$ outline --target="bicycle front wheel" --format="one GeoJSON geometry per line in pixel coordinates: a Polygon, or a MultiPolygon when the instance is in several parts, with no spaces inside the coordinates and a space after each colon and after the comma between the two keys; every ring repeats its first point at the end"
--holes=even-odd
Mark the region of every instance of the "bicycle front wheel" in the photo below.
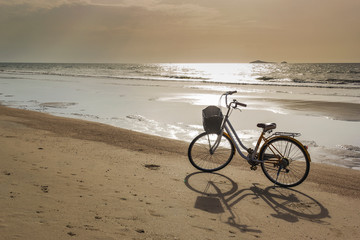
{"type": "Polygon", "coordinates": [[[304,181],[308,175],[310,168],[310,158],[307,151],[301,143],[294,139],[288,137],[280,136],[272,139],[265,143],[260,152],[261,166],[264,173],[269,180],[278,185],[284,187],[292,187],[298,185],[304,181]]]}
{"type": "Polygon", "coordinates": [[[219,136],[218,134],[209,134],[205,132],[197,136],[190,144],[188,150],[188,157],[191,164],[196,168],[202,171],[206,172],[210,172],[217,171],[223,168],[230,163],[234,155],[235,151],[234,145],[231,140],[227,135],[223,134],[220,141],[218,146],[213,153],[211,150],[219,136]]]}

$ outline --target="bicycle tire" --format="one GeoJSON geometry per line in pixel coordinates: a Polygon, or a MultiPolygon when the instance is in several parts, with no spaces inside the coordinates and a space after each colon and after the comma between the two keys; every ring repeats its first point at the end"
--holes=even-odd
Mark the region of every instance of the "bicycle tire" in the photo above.
{"type": "Polygon", "coordinates": [[[261,166],[262,170],[267,178],[272,182],[277,185],[284,187],[293,187],[298,185],[302,183],[307,177],[309,173],[310,169],[310,157],[307,151],[303,145],[298,141],[293,138],[284,136],[279,136],[271,139],[263,145],[260,151],[260,156],[261,166]]]}
{"type": "Polygon", "coordinates": [[[211,154],[210,149],[213,144],[216,140],[219,134],[213,134],[204,132],[197,136],[193,140],[190,144],[188,150],[188,157],[191,164],[196,168],[204,172],[212,172],[217,171],[223,168],[229,164],[233,157],[235,152],[235,148],[233,143],[231,139],[227,135],[223,134],[219,145],[215,152],[211,154]]]}

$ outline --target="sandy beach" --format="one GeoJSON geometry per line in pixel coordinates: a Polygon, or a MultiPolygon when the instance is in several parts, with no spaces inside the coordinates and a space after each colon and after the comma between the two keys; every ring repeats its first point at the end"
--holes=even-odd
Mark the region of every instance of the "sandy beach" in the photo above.
{"type": "Polygon", "coordinates": [[[274,188],[260,170],[254,172],[237,156],[228,167],[215,174],[197,172],[188,161],[186,155],[188,143],[134,132],[102,124],[53,116],[41,113],[9,108],[1,106],[0,111],[0,205],[2,209],[0,216],[1,239],[272,239],[357,239],[360,233],[359,223],[360,219],[360,171],[313,163],[307,180],[298,187],[291,189],[274,188]]]}

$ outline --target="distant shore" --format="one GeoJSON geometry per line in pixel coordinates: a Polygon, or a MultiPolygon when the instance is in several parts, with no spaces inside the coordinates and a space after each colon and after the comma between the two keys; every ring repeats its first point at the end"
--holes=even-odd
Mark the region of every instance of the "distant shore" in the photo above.
{"type": "MultiPolygon", "coordinates": [[[[259,64],[264,63],[264,64],[271,63],[277,63],[275,62],[271,62],[260,60],[257,60],[249,62],[252,63],[261,63],[259,64]]],[[[279,63],[283,64],[287,64],[289,62],[285,61],[282,61],[279,63]]]]}

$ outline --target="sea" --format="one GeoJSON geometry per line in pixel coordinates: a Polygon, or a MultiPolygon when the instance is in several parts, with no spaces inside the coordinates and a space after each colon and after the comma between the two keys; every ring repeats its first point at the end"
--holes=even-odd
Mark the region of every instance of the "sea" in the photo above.
{"type": "Polygon", "coordinates": [[[360,170],[360,63],[163,63],[155,64],[75,63],[0,63],[0,105],[48,113],[53,115],[94,121],[145,133],[189,142],[198,134],[203,131],[202,125],[201,110],[208,105],[218,105],[220,95],[225,91],[238,90],[234,97],[249,107],[234,112],[232,116],[233,122],[245,144],[254,145],[259,134],[256,123],[261,122],[276,122],[279,131],[302,132],[301,141],[308,145],[314,162],[329,164],[360,170]]]}

